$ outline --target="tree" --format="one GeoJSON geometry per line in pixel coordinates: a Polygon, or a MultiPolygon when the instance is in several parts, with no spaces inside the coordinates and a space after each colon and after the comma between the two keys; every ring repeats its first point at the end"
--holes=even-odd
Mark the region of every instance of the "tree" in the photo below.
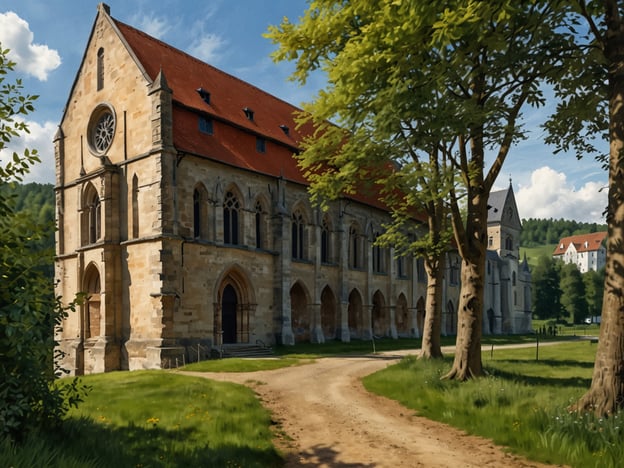
{"type": "MultiPolygon", "coordinates": [[[[406,139],[410,142],[413,158],[423,162],[440,142],[453,142],[454,152],[443,152],[461,183],[461,192],[451,186],[448,200],[456,243],[462,258],[460,302],[458,306],[459,332],[453,367],[447,377],[462,380],[482,374],[481,337],[486,242],[488,196],[512,144],[523,136],[519,122],[523,104],[538,105],[544,102],[539,84],[559,60],[558,36],[543,19],[555,14],[545,2],[474,2],[466,0],[438,3],[409,1],[399,2],[326,0],[312,3],[297,26],[286,19],[279,27],[270,29],[269,36],[280,45],[275,58],[296,60],[294,78],[304,83],[309,73],[320,68],[327,72],[329,85],[305,109],[318,131],[306,144],[300,160],[313,182],[329,187],[328,192],[337,195],[346,187],[352,189],[354,180],[367,178],[384,183],[379,171],[370,171],[371,167],[384,168],[383,162],[404,156],[392,151],[392,143],[406,139]],[[390,151],[365,152],[361,147],[344,150],[352,141],[363,142],[357,135],[368,135],[377,147],[389,147],[390,151]],[[331,119],[349,131],[349,140],[344,144],[344,135],[327,122],[331,119]],[[486,170],[486,156],[491,152],[493,163],[486,170]]],[[[412,187],[412,193],[424,187],[412,187]]]]}
{"type": "MultiPolygon", "coordinates": [[[[17,213],[14,209],[13,184],[22,179],[32,165],[39,161],[36,151],[25,150],[23,154],[13,153],[10,160],[0,165],[0,357],[0,436],[18,439],[34,429],[43,428],[59,422],[68,407],[80,400],[81,390],[76,380],[69,386],[61,388],[52,385],[53,379],[63,371],[54,365],[54,329],[67,313],[53,293],[52,281],[45,273],[45,267],[52,262],[52,251],[38,248],[46,233],[45,228],[37,224],[37,219],[28,212],[17,213]]],[[[6,82],[7,74],[13,70],[15,64],[8,60],[8,51],[0,48],[0,150],[4,149],[10,140],[29,130],[26,123],[18,117],[31,113],[36,96],[23,95],[21,81],[6,82]]]]}
{"type": "Polygon", "coordinates": [[[604,295],[600,333],[591,385],[589,389],[572,408],[581,411],[591,411],[599,415],[610,415],[621,409],[624,404],[624,305],[624,177],[624,32],[623,4],[616,0],[553,2],[559,10],[566,13],[565,21],[559,25],[559,29],[568,28],[570,40],[570,49],[575,52],[567,56],[561,69],[566,74],[553,80],[555,94],[559,101],[556,111],[545,126],[549,133],[547,141],[557,145],[559,150],[574,151],[578,157],[594,153],[608,165],[609,183],[607,214],[608,235],[604,295]],[[600,151],[596,144],[606,139],[609,143],[608,157],[600,151]]]}
{"type": "Polygon", "coordinates": [[[585,285],[581,274],[575,264],[565,264],[561,271],[561,280],[560,284],[561,294],[561,305],[566,310],[568,317],[572,323],[578,324],[582,323],[587,314],[588,309],[586,296],[585,285]]]}
{"type": "Polygon", "coordinates": [[[562,311],[560,281],[560,269],[558,264],[555,260],[548,256],[543,255],[538,258],[538,262],[532,272],[533,293],[533,313],[540,319],[546,319],[553,318],[557,320],[560,318],[562,311]]]}
{"type": "MultiPolygon", "coordinates": [[[[454,141],[446,141],[445,125],[429,126],[417,125],[417,120],[449,105],[432,95],[430,101],[423,98],[431,89],[413,87],[418,74],[409,57],[398,50],[400,37],[391,37],[387,32],[400,29],[403,19],[388,4],[383,8],[376,2],[355,2],[348,4],[330,1],[312,5],[298,26],[285,20],[280,27],[271,27],[268,36],[281,45],[275,59],[298,59],[294,78],[304,83],[309,73],[320,67],[327,72],[330,85],[312,104],[306,105],[300,122],[312,121],[317,130],[313,137],[304,141],[300,162],[311,184],[312,200],[319,203],[371,187],[381,193],[386,203],[392,210],[393,221],[378,240],[394,247],[399,255],[412,254],[423,258],[427,275],[426,309],[421,357],[430,358],[441,357],[440,336],[444,261],[450,238],[447,209],[443,199],[453,185],[452,173],[448,168],[448,156],[454,141]],[[383,51],[377,49],[381,35],[391,41],[383,51]],[[424,233],[411,231],[408,226],[419,225],[423,214],[424,233]],[[388,67],[387,62],[396,59],[395,67],[388,67]],[[336,117],[339,127],[329,123],[336,117]]],[[[414,49],[412,55],[428,53],[414,49]]]]}
{"type": "Polygon", "coordinates": [[[588,307],[588,316],[593,317],[600,315],[602,308],[604,288],[604,269],[599,270],[601,271],[590,270],[583,275],[583,281],[585,285],[586,298],[588,307]]]}

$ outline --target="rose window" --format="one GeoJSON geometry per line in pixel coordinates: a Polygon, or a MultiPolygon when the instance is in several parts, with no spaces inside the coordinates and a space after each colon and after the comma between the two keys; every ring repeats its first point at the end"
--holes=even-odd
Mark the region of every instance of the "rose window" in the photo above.
{"type": "Polygon", "coordinates": [[[113,115],[107,112],[102,115],[97,122],[94,129],[93,142],[95,149],[99,152],[104,152],[109,148],[113,138],[115,125],[113,115]]]}
{"type": "Polygon", "coordinates": [[[103,155],[111,146],[115,133],[115,127],[116,123],[113,109],[108,104],[102,104],[96,108],[92,114],[89,122],[88,133],[89,136],[88,141],[91,152],[98,156],[103,155]]]}

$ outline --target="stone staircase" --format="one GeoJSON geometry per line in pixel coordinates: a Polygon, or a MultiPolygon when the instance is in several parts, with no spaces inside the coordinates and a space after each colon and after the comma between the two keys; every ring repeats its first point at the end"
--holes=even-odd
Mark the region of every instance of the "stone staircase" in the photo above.
{"type": "Polygon", "coordinates": [[[224,344],[222,348],[222,358],[229,358],[231,357],[246,358],[274,357],[274,353],[271,347],[259,344],[224,344]]]}

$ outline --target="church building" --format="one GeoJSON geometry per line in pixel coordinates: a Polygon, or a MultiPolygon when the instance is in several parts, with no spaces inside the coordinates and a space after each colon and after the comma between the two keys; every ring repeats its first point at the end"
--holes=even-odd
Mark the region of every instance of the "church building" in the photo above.
{"type": "MultiPolygon", "coordinates": [[[[306,182],[294,158],[311,127],[297,128],[293,116],[297,108],[111,17],[109,7],[101,3],[55,139],[57,235],[55,269],[56,293],[68,301],[81,291],[86,300],[65,320],[57,338],[65,357],[62,365],[76,375],[123,369],[163,368],[209,356],[211,352],[244,345],[260,346],[341,340],[420,336],[423,324],[426,281],[422,261],[408,256],[396,258],[392,249],[378,247],[373,243],[391,217],[374,195],[358,194],[335,201],[326,213],[310,203],[306,182]]],[[[491,205],[500,218],[491,226],[484,333],[517,333],[530,331],[530,274],[518,257],[520,225],[511,187],[491,205]]],[[[445,276],[442,333],[456,334],[460,259],[451,251],[445,276]]]]}

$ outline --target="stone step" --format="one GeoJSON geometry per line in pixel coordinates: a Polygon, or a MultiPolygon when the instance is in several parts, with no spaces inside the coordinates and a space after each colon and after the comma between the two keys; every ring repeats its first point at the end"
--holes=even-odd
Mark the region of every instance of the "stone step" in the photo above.
{"type": "Polygon", "coordinates": [[[222,358],[235,357],[271,357],[275,355],[271,347],[259,345],[237,344],[232,344],[228,345],[223,345],[222,350],[222,358]]]}

